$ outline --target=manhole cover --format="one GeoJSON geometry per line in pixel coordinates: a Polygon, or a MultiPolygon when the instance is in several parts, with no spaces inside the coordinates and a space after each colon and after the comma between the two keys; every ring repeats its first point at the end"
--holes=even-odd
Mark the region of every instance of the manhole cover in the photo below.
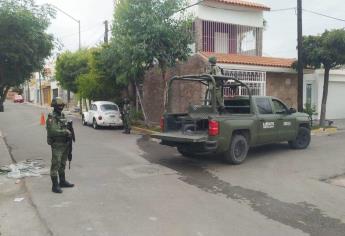
{"type": "Polygon", "coordinates": [[[341,187],[345,187],[345,175],[341,175],[343,176],[339,176],[329,179],[327,182],[333,185],[339,186],[341,187]]]}
{"type": "Polygon", "coordinates": [[[170,169],[156,164],[143,164],[141,165],[135,165],[123,167],[119,169],[121,172],[128,176],[132,178],[138,178],[152,176],[161,175],[165,175],[176,174],[176,171],[170,169]]]}

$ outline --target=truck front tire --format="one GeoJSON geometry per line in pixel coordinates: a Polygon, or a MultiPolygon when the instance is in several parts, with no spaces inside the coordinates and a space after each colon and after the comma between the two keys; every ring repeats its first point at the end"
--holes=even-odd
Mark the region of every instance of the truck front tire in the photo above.
{"type": "Polygon", "coordinates": [[[289,144],[291,148],[296,149],[305,149],[309,146],[311,139],[310,129],[304,127],[300,127],[298,130],[298,133],[296,139],[292,141],[289,141],[289,144]]]}
{"type": "Polygon", "coordinates": [[[249,146],[246,137],[240,134],[234,134],[232,138],[228,151],[225,153],[224,158],[227,163],[233,164],[237,165],[242,163],[246,158],[248,152],[249,146]]]}

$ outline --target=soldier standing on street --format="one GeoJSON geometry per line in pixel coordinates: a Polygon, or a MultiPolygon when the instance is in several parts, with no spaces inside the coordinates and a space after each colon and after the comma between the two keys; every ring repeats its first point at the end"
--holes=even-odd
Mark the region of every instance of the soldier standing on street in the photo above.
{"type": "MultiPolygon", "coordinates": [[[[216,80],[216,97],[217,105],[220,106],[221,110],[224,106],[223,91],[223,81],[221,80],[216,80]]],[[[223,74],[221,69],[220,67],[215,64],[217,64],[217,60],[216,57],[210,57],[209,60],[210,65],[209,68],[209,74],[214,75],[221,75],[223,74]]]]}
{"type": "Polygon", "coordinates": [[[124,132],[122,133],[129,134],[130,134],[131,129],[130,112],[130,104],[128,99],[126,98],[125,97],[124,102],[122,114],[124,127],[124,132]]]}
{"type": "Polygon", "coordinates": [[[74,184],[69,183],[65,178],[65,169],[70,147],[69,142],[72,137],[71,132],[67,128],[67,121],[62,111],[65,105],[62,99],[57,97],[52,100],[51,105],[54,109],[48,116],[46,124],[47,134],[47,143],[51,146],[52,152],[52,157],[50,173],[52,182],[52,191],[55,193],[62,193],[61,188],[66,187],[74,187],[74,184]],[[58,175],[59,177],[59,183],[58,180],[58,175]]]}

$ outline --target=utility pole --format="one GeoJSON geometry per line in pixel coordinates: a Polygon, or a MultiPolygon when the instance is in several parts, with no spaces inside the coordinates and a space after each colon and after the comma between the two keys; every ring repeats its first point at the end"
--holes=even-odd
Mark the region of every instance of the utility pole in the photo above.
{"type": "Polygon", "coordinates": [[[39,89],[40,93],[39,91],[40,105],[42,106],[43,105],[42,92],[41,76],[41,72],[37,72],[39,73],[39,89]]]}
{"type": "Polygon", "coordinates": [[[303,111],[303,71],[304,65],[302,55],[303,48],[302,39],[303,41],[302,34],[302,0],[297,0],[297,17],[298,41],[298,63],[297,67],[298,75],[298,98],[297,96],[298,103],[298,111],[303,111]]]}
{"type": "Polygon", "coordinates": [[[104,22],[105,28],[104,39],[104,43],[108,44],[108,35],[109,29],[108,20],[105,20],[104,22]]]}

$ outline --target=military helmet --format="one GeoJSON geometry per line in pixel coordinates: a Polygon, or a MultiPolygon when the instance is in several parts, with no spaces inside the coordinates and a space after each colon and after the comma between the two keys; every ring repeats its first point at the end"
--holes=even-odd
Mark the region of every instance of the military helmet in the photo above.
{"type": "Polygon", "coordinates": [[[217,58],[215,57],[209,57],[209,59],[208,60],[210,64],[215,65],[217,62],[217,58]]]}
{"type": "Polygon", "coordinates": [[[62,98],[60,97],[57,97],[53,98],[51,103],[51,107],[53,107],[61,105],[65,105],[65,104],[62,98]]]}

